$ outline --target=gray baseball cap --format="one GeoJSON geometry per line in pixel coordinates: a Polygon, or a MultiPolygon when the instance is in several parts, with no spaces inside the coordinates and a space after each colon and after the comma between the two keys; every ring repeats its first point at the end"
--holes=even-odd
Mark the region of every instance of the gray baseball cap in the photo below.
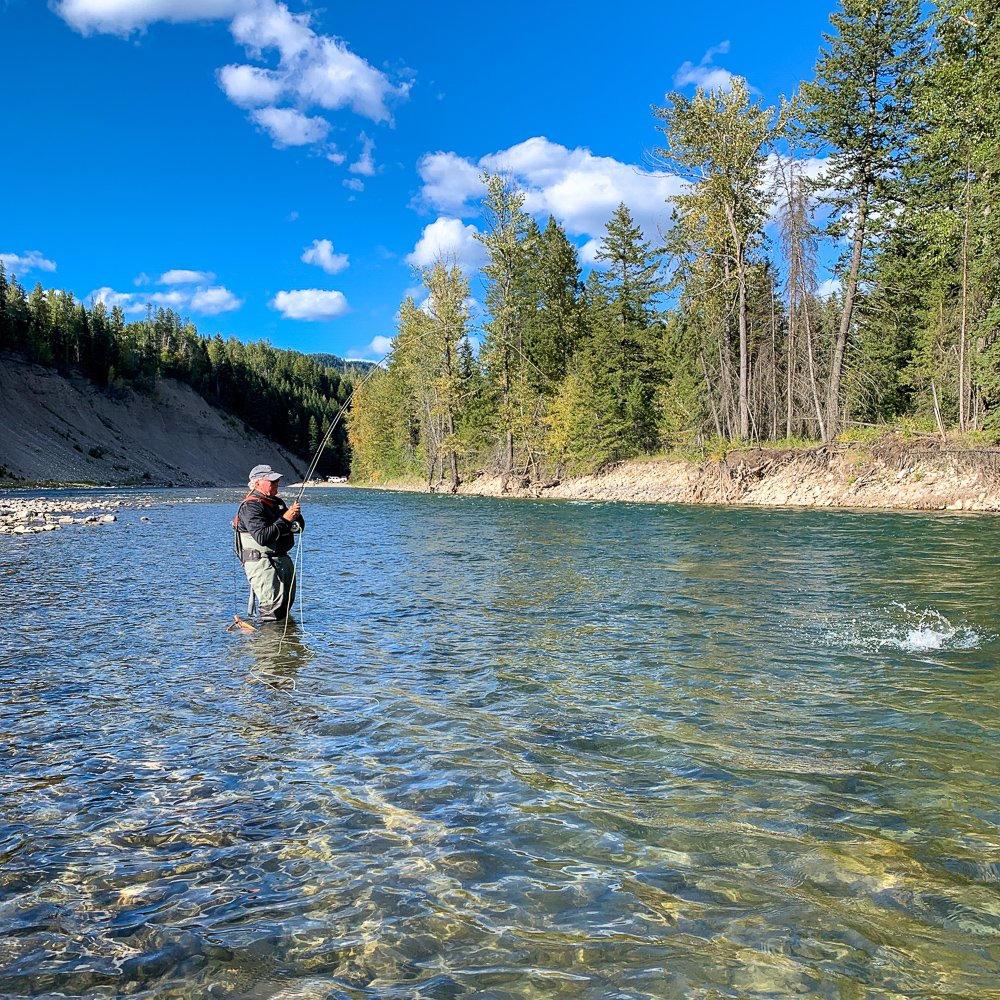
{"type": "Polygon", "coordinates": [[[276,481],[282,478],[282,474],[274,472],[270,465],[262,464],[254,467],[249,474],[249,482],[265,479],[271,481],[276,481]]]}

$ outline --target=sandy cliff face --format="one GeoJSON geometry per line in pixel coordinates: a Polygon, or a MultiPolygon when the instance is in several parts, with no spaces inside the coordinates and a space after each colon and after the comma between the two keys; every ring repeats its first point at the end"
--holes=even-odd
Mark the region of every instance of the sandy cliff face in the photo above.
{"type": "Polygon", "coordinates": [[[183,486],[245,484],[249,469],[264,461],[293,479],[301,476],[306,464],[263,436],[247,429],[242,422],[212,407],[189,387],[172,380],[162,380],[151,397],[126,389],[109,395],[78,375],[64,377],[55,371],[3,354],[0,361],[0,482],[15,485],[11,478],[36,482],[120,484],[137,483],[183,486]]]}

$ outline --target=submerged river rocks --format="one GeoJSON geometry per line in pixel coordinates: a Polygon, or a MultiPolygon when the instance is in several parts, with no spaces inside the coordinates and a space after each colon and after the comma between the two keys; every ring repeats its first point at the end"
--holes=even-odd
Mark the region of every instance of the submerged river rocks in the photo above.
{"type": "Polygon", "coordinates": [[[4,748],[0,822],[0,997],[154,1000],[469,997],[549,999],[994,997],[1000,980],[1000,784],[997,773],[1000,638],[996,611],[1000,553],[979,516],[595,503],[523,503],[351,489],[312,489],[302,499],[309,528],[295,543],[305,568],[291,619],[250,633],[225,631],[246,597],[228,526],[242,491],[23,491],[6,495],[122,503],[115,526],[0,540],[0,577],[10,582],[14,627],[0,629],[0,731],[4,748]]]}

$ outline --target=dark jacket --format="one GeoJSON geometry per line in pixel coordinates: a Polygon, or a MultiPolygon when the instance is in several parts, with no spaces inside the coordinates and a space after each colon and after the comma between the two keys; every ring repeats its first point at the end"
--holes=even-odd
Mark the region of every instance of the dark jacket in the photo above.
{"type": "Polygon", "coordinates": [[[238,532],[246,532],[262,547],[270,550],[279,555],[287,555],[294,543],[294,535],[304,528],[304,518],[299,514],[294,525],[282,517],[287,510],[287,506],[284,501],[277,497],[267,497],[255,490],[239,505],[235,525],[238,532]]]}

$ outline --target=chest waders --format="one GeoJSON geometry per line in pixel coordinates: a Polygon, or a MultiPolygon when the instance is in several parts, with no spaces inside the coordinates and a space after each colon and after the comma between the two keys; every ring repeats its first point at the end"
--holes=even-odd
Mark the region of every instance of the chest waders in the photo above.
{"type": "MultiPolygon", "coordinates": [[[[260,544],[247,532],[239,530],[239,511],[233,521],[235,551],[242,564],[251,588],[247,608],[248,617],[253,616],[255,602],[262,621],[277,621],[285,618],[294,600],[296,583],[294,562],[289,556],[280,554],[275,549],[260,544]]],[[[298,533],[298,523],[292,523],[292,533],[298,533]]]]}

